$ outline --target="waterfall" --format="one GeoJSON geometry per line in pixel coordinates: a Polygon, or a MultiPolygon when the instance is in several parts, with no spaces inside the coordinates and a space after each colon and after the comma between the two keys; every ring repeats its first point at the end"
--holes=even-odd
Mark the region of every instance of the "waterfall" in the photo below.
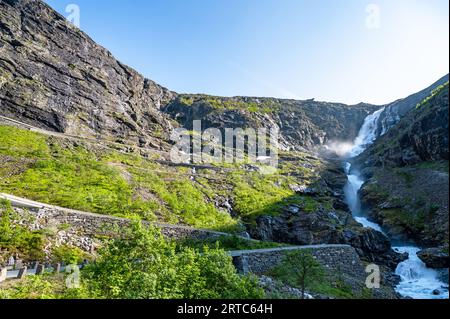
{"type": "Polygon", "coordinates": [[[378,138],[378,123],[381,115],[386,108],[383,108],[366,117],[364,123],[359,132],[359,133],[354,142],[353,147],[350,152],[350,157],[355,157],[359,155],[378,138]]]}
{"type": "MultiPolygon", "coordinates": [[[[439,275],[437,271],[427,268],[423,262],[418,258],[417,253],[421,248],[408,246],[394,247],[394,249],[401,253],[408,253],[408,259],[398,265],[395,273],[400,276],[401,280],[400,284],[396,287],[396,291],[403,296],[418,299],[442,299],[449,298],[448,286],[439,280],[439,275]]],[[[345,170],[348,180],[344,188],[345,199],[356,221],[363,225],[363,227],[371,228],[384,233],[380,225],[368,220],[361,208],[361,202],[359,192],[364,183],[364,178],[358,169],[352,167],[351,162],[345,162],[345,170]]],[[[355,140],[351,149],[348,154],[349,159],[353,158],[359,155],[380,136],[386,134],[389,128],[385,125],[381,125],[382,129],[379,133],[379,126],[380,116],[386,108],[382,108],[374,113],[367,116],[355,140]]]]}
{"type": "Polygon", "coordinates": [[[401,281],[396,290],[402,295],[417,299],[448,299],[449,297],[448,287],[445,287],[444,283],[439,280],[439,274],[436,270],[427,268],[425,264],[420,260],[417,254],[420,249],[421,248],[404,246],[405,247],[394,247],[394,250],[401,253],[408,253],[409,258],[405,261],[399,264],[395,273],[401,277],[401,281]]]}
{"type": "MultiPolygon", "coordinates": [[[[365,227],[372,228],[378,231],[382,231],[381,227],[375,223],[372,222],[367,219],[361,209],[361,204],[359,192],[365,181],[358,169],[352,168],[351,163],[347,162],[345,164],[345,170],[348,180],[344,188],[345,199],[355,219],[365,227]]],[[[357,136],[349,153],[349,159],[353,158],[359,155],[369,146],[375,141],[378,136],[377,132],[378,130],[378,123],[381,115],[385,108],[383,108],[368,116],[367,116],[357,136]]]]}

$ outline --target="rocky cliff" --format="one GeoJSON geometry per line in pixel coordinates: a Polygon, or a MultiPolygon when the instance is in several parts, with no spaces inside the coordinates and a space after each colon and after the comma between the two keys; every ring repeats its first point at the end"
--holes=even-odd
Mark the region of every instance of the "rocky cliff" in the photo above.
{"type": "Polygon", "coordinates": [[[366,115],[375,110],[376,106],[365,104],[350,106],[334,103],[256,98],[221,98],[202,96],[186,96],[176,99],[177,94],[144,77],[129,67],[119,62],[107,50],[100,46],[40,0],[2,0],[0,4],[0,85],[1,115],[16,119],[42,128],[74,135],[107,139],[159,148],[166,146],[172,125],[178,125],[171,118],[188,127],[193,119],[203,119],[205,127],[257,127],[265,123],[274,123],[280,126],[286,148],[297,149],[312,148],[333,139],[353,140],[366,115]]]}
{"type": "Polygon", "coordinates": [[[276,125],[280,128],[280,142],[283,149],[288,150],[311,150],[332,141],[350,141],[355,138],[366,116],[375,111],[379,106],[363,103],[352,106],[336,103],[319,102],[312,100],[289,100],[270,98],[242,97],[234,97],[230,98],[201,95],[181,95],[166,106],[163,110],[182,125],[191,129],[193,120],[202,120],[205,127],[229,128],[268,127],[276,125]]]}
{"type": "Polygon", "coordinates": [[[449,79],[449,75],[447,74],[427,88],[409,96],[403,99],[398,100],[386,105],[385,109],[380,116],[378,128],[378,134],[383,135],[386,133],[394,126],[411,110],[418,104],[428,97],[433,90],[442,85],[446,83],[449,79]]]}
{"type": "Polygon", "coordinates": [[[362,190],[362,198],[372,218],[380,223],[390,232],[391,236],[402,240],[411,239],[425,246],[448,246],[448,208],[449,184],[448,167],[449,151],[448,130],[449,122],[448,81],[433,91],[422,102],[415,104],[405,116],[385,135],[378,139],[376,143],[364,152],[357,160],[366,176],[370,178],[362,190]]]}
{"type": "Polygon", "coordinates": [[[159,111],[160,107],[168,103],[175,94],[139,74],[134,70],[116,60],[109,51],[100,46],[44,3],[36,0],[1,0],[0,6],[0,114],[46,129],[69,134],[115,140],[124,140],[145,146],[159,147],[165,144],[172,123],[159,111]]]}
{"type": "Polygon", "coordinates": [[[402,166],[420,163],[426,161],[448,160],[449,154],[448,128],[449,124],[448,120],[449,116],[448,103],[448,81],[434,90],[429,92],[428,96],[416,103],[388,133],[381,137],[370,147],[366,150],[359,160],[371,166],[402,166]]]}

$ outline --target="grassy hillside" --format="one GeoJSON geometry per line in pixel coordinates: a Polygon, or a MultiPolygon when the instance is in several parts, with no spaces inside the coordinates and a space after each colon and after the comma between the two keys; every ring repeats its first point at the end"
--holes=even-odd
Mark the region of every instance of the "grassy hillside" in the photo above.
{"type": "Polygon", "coordinates": [[[0,126],[0,191],[6,193],[68,208],[103,214],[162,221],[176,224],[180,223],[202,228],[230,231],[241,231],[243,223],[250,223],[257,217],[263,215],[275,215],[284,207],[293,203],[301,204],[308,211],[313,211],[321,205],[321,201],[307,196],[296,195],[290,187],[293,183],[312,184],[318,180],[317,174],[323,167],[323,163],[302,153],[283,155],[290,156],[290,161],[281,161],[280,168],[273,174],[265,175],[239,164],[198,168],[194,173],[190,167],[180,166],[170,166],[135,153],[126,153],[86,142],[74,141],[48,136],[9,126],[0,126]]]}

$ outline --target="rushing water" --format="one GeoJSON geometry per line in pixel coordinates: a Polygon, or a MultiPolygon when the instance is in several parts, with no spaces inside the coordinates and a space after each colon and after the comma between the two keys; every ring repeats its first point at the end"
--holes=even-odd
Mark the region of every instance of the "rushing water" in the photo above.
{"type": "MultiPolygon", "coordinates": [[[[400,253],[408,253],[408,259],[398,265],[395,273],[401,277],[401,283],[396,287],[396,291],[403,296],[418,299],[442,299],[449,298],[448,285],[439,280],[439,273],[435,270],[427,268],[423,262],[418,258],[417,253],[421,248],[410,246],[402,246],[393,248],[400,253]]],[[[346,201],[356,221],[357,221],[365,227],[374,229],[384,233],[381,227],[377,224],[368,220],[361,208],[361,204],[359,192],[364,183],[364,179],[360,172],[348,162],[345,162],[345,169],[348,179],[348,181],[344,189],[346,201]]],[[[388,131],[384,128],[378,135],[378,123],[384,108],[372,114],[367,117],[364,122],[348,156],[350,159],[359,155],[379,137],[388,131]]]]}
{"type": "Polygon", "coordinates": [[[416,299],[449,299],[449,294],[448,287],[439,278],[439,273],[433,269],[427,268],[425,264],[418,258],[417,253],[421,248],[405,246],[403,247],[394,247],[395,250],[401,253],[408,253],[409,257],[407,260],[399,264],[395,273],[401,277],[401,281],[396,289],[400,294],[416,299]],[[433,292],[439,292],[436,296],[433,292]]]}

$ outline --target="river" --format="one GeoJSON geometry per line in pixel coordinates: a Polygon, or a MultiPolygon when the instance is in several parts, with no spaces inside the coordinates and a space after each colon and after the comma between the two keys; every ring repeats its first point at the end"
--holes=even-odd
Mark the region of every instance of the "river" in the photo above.
{"type": "MultiPolygon", "coordinates": [[[[395,273],[400,276],[401,281],[396,288],[396,291],[403,296],[415,299],[449,299],[448,285],[440,280],[438,271],[427,268],[423,262],[418,257],[416,253],[422,249],[412,244],[404,244],[392,248],[396,251],[402,253],[408,253],[408,259],[398,265],[395,273]]],[[[361,202],[359,192],[365,181],[361,173],[351,165],[350,160],[359,155],[369,146],[374,143],[377,137],[378,122],[384,109],[383,108],[368,116],[365,120],[363,125],[348,154],[345,164],[345,171],[348,177],[348,181],[344,189],[346,201],[355,219],[365,227],[371,228],[386,234],[380,225],[369,220],[361,208],[361,202]]]]}

